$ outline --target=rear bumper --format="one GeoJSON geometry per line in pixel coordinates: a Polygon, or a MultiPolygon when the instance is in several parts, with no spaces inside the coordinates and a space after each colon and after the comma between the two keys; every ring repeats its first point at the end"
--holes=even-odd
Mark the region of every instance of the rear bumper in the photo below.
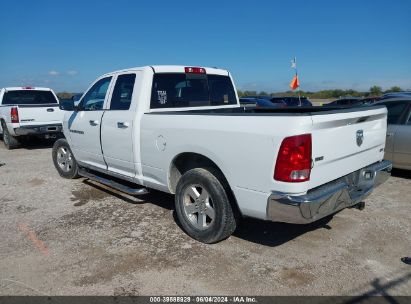
{"type": "Polygon", "coordinates": [[[284,193],[276,192],[271,194],[268,200],[267,209],[267,219],[274,221],[301,224],[313,222],[347,207],[352,206],[360,202],[364,199],[372,192],[374,188],[385,182],[391,174],[392,164],[390,161],[384,160],[383,161],[373,164],[334,181],[309,191],[306,195],[294,196],[284,193]]]}
{"type": "Polygon", "coordinates": [[[48,124],[44,125],[36,125],[22,126],[14,129],[15,134],[19,136],[26,135],[34,135],[51,134],[58,133],[62,132],[62,124],[48,124]]]}

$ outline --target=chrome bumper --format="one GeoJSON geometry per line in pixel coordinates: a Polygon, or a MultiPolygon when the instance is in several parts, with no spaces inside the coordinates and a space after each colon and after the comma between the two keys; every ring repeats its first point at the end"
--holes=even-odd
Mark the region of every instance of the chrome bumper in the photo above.
{"type": "Polygon", "coordinates": [[[47,125],[35,125],[23,126],[14,129],[15,134],[20,136],[23,135],[32,135],[51,134],[58,133],[62,132],[62,125],[60,124],[49,124],[47,125]]]}
{"type": "Polygon", "coordinates": [[[374,188],[385,182],[391,174],[392,164],[390,161],[384,160],[383,161],[373,164],[334,181],[309,191],[306,195],[294,196],[284,193],[275,192],[269,197],[267,207],[267,216],[269,220],[283,222],[301,224],[313,222],[347,207],[352,206],[360,202],[368,196],[374,188]]]}

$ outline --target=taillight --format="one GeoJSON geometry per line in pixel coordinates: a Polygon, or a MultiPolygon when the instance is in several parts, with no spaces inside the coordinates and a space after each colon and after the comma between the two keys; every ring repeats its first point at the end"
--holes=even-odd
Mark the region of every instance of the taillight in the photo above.
{"type": "Polygon", "coordinates": [[[185,73],[200,74],[206,74],[206,70],[204,68],[196,67],[185,67],[185,73]]]}
{"type": "Polygon", "coordinates": [[[10,114],[11,118],[11,123],[19,123],[19,119],[18,108],[14,107],[12,107],[11,110],[10,114]]]}
{"type": "Polygon", "coordinates": [[[284,139],[280,147],[277,158],[274,175],[275,180],[286,182],[302,182],[310,180],[311,166],[312,144],[312,139],[311,134],[304,134],[302,135],[292,136],[284,139]]]}

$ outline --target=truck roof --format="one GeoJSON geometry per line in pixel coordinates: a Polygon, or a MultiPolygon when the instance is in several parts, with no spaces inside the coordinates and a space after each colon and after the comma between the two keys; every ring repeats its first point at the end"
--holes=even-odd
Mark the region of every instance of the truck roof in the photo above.
{"type": "Polygon", "coordinates": [[[107,73],[103,76],[106,76],[117,73],[121,73],[134,71],[149,70],[154,72],[155,73],[185,73],[185,68],[188,67],[196,67],[203,68],[205,69],[207,74],[211,74],[227,76],[230,74],[227,70],[213,67],[208,67],[188,65],[154,65],[152,66],[148,66],[136,67],[125,69],[115,71],[108,73],[107,73]]]}
{"type": "Polygon", "coordinates": [[[25,86],[21,86],[23,87],[8,87],[1,89],[7,91],[25,90],[29,90],[44,91],[52,91],[52,89],[51,88],[39,87],[25,86]]]}

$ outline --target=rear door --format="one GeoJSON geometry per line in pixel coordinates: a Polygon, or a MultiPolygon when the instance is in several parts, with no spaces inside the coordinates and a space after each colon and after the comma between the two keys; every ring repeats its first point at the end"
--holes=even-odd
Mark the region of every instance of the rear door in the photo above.
{"type": "Polygon", "coordinates": [[[71,140],[70,144],[76,158],[80,162],[103,169],[107,168],[103,155],[101,147],[100,134],[101,122],[104,111],[104,106],[107,102],[107,98],[112,77],[105,77],[94,83],[94,84],[83,97],[80,102],[78,111],[73,112],[68,121],[68,126],[71,140]]]}
{"type": "Polygon", "coordinates": [[[137,94],[136,83],[140,83],[140,72],[134,72],[132,73],[122,74],[118,75],[114,87],[111,97],[108,109],[104,114],[102,121],[102,129],[101,134],[102,148],[105,160],[110,171],[129,177],[134,177],[136,174],[134,157],[139,151],[139,147],[135,147],[134,132],[139,132],[139,126],[135,124],[134,118],[136,114],[135,107],[138,104],[135,98],[137,94]]]}
{"type": "Polygon", "coordinates": [[[312,116],[313,123],[312,138],[312,156],[313,166],[310,181],[310,189],[360,169],[383,159],[387,127],[386,121],[387,111],[384,107],[358,107],[356,108],[346,109],[312,116]]]}

